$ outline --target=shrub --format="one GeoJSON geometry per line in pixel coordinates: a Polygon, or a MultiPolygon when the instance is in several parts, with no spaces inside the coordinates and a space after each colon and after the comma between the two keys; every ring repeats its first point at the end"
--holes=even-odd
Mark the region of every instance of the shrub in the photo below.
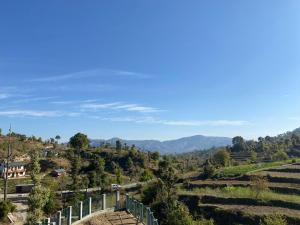
{"type": "Polygon", "coordinates": [[[252,184],[251,188],[254,194],[256,199],[258,199],[263,191],[267,190],[268,188],[267,180],[263,177],[259,176],[252,176],[251,179],[252,184]]]}
{"type": "Polygon", "coordinates": [[[280,214],[272,214],[268,215],[264,216],[264,217],[260,223],[260,225],[287,225],[287,221],[285,217],[286,216],[284,216],[280,214]]]}
{"type": "Polygon", "coordinates": [[[286,160],[288,159],[288,156],[286,152],[282,150],[279,150],[272,156],[273,160],[277,161],[286,160]]]}
{"type": "Polygon", "coordinates": [[[211,164],[209,160],[207,160],[204,165],[203,170],[203,177],[206,178],[210,178],[214,176],[215,172],[215,167],[211,164]]]}
{"type": "Polygon", "coordinates": [[[216,165],[217,166],[225,167],[229,165],[230,159],[230,154],[225,149],[221,149],[223,150],[220,150],[213,155],[213,161],[216,165]]]}
{"type": "Polygon", "coordinates": [[[153,179],[153,175],[151,171],[149,169],[145,169],[141,174],[140,176],[140,180],[141,182],[145,182],[150,180],[153,179]]]}
{"type": "Polygon", "coordinates": [[[5,201],[1,201],[0,204],[0,220],[4,220],[7,216],[9,212],[13,212],[15,209],[16,208],[15,205],[14,206],[11,202],[5,201]]]}

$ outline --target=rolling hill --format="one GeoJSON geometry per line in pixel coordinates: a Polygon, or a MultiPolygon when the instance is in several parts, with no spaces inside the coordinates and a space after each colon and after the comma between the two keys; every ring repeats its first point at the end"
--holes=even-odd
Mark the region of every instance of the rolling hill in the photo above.
{"type": "Polygon", "coordinates": [[[217,137],[198,135],[187,137],[178,139],[165,141],[151,140],[125,140],[118,138],[114,138],[106,140],[102,139],[90,139],[90,146],[97,147],[104,143],[108,143],[114,145],[115,145],[116,140],[120,140],[123,144],[125,143],[130,146],[134,145],[143,150],[155,151],[159,151],[159,152],[164,154],[177,153],[182,153],[197,150],[205,150],[214,147],[226,146],[231,144],[231,138],[225,137],[217,137]]]}

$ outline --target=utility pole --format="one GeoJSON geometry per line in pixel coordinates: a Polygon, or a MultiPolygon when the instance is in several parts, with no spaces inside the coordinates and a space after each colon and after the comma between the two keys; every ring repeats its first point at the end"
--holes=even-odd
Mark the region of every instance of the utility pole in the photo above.
{"type": "Polygon", "coordinates": [[[9,135],[9,140],[7,152],[7,156],[5,164],[7,165],[5,165],[6,169],[5,167],[4,182],[4,201],[7,201],[8,184],[8,171],[9,167],[10,159],[12,155],[11,144],[11,126],[10,124],[9,135]]]}

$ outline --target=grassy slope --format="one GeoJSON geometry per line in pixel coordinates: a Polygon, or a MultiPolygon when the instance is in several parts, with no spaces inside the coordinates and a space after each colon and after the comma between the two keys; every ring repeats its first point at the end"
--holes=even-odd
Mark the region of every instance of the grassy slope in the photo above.
{"type": "MultiPolygon", "coordinates": [[[[232,177],[239,176],[244,174],[251,173],[279,166],[286,164],[292,163],[292,161],[290,158],[289,160],[273,162],[261,163],[256,164],[252,164],[236,166],[227,167],[217,170],[216,175],[218,177],[232,177]]],[[[300,158],[295,158],[296,162],[300,162],[300,158]]]]}
{"type": "MultiPolygon", "coordinates": [[[[200,188],[190,191],[182,190],[178,192],[181,194],[190,194],[205,195],[209,195],[218,197],[233,198],[255,198],[255,194],[251,188],[249,187],[236,187],[228,186],[230,187],[220,188],[200,188]]],[[[283,194],[277,193],[269,190],[265,190],[260,192],[258,199],[266,201],[273,200],[278,200],[295,203],[299,203],[300,201],[300,196],[298,195],[293,195],[283,194]]]]}

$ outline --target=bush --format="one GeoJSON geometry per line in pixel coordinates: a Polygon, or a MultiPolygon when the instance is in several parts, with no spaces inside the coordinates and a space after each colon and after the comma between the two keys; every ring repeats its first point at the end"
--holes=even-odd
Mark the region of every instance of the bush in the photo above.
{"type": "Polygon", "coordinates": [[[272,157],[273,160],[278,161],[287,160],[288,158],[288,156],[286,152],[282,150],[278,150],[272,157]]]}
{"type": "Polygon", "coordinates": [[[204,165],[203,170],[203,177],[206,178],[210,178],[214,176],[215,172],[215,167],[211,164],[209,160],[207,160],[204,165]]]}
{"type": "Polygon", "coordinates": [[[286,216],[284,216],[280,214],[269,214],[271,215],[264,216],[264,217],[260,223],[260,225],[287,225],[287,221],[285,217],[286,216]]]}
{"type": "Polygon", "coordinates": [[[146,169],[141,173],[139,181],[140,180],[141,182],[145,182],[150,180],[153,179],[153,175],[151,171],[148,169],[146,169]]]}
{"type": "Polygon", "coordinates": [[[1,203],[0,201],[0,220],[4,220],[7,216],[9,212],[13,212],[15,209],[16,208],[15,205],[14,205],[10,202],[6,201],[2,201],[1,203]]]}
{"type": "Polygon", "coordinates": [[[223,150],[220,150],[213,155],[213,161],[216,166],[218,166],[225,167],[229,165],[230,159],[230,154],[225,149],[221,149],[223,150]]]}

